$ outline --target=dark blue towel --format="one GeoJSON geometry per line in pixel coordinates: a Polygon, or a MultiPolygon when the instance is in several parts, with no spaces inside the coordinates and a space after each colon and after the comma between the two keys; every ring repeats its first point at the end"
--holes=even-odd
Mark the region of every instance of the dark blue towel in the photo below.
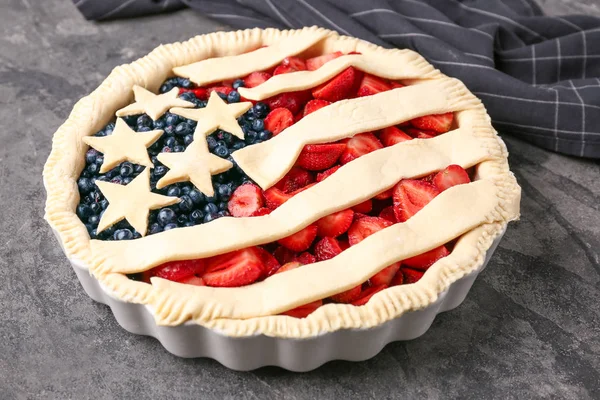
{"type": "Polygon", "coordinates": [[[549,150],[582,157],[600,158],[600,19],[583,15],[547,17],[532,0],[238,0],[73,0],[86,18],[98,20],[161,12],[188,6],[211,18],[236,28],[266,27],[293,28],[317,25],[388,47],[409,48],[419,52],[444,73],[460,79],[484,102],[498,130],[510,133],[549,150]]]}

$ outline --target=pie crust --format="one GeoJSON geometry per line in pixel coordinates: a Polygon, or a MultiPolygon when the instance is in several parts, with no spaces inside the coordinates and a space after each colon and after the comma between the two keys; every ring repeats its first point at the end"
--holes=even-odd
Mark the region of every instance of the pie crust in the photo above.
{"type": "Polygon", "coordinates": [[[87,266],[91,272],[112,295],[124,301],[149,305],[159,325],[177,325],[191,321],[235,337],[259,334],[287,338],[305,338],[344,328],[368,328],[431,304],[451,283],[481,267],[490,244],[519,214],[520,189],[508,166],[506,148],[492,127],[484,107],[460,81],[446,77],[411,50],[389,50],[321,28],[314,27],[297,30],[256,29],[198,36],[186,42],[163,45],[131,64],[117,67],[95,91],[78,102],[67,120],[54,135],[52,151],[44,168],[44,182],[47,190],[46,219],[58,234],[68,257],[87,266]],[[153,92],[174,72],[199,84],[235,78],[276,65],[286,56],[300,54],[307,57],[335,51],[362,53],[339,57],[317,70],[278,75],[262,85],[238,92],[249,99],[261,99],[279,92],[314,87],[351,65],[383,78],[412,80],[409,86],[362,98],[341,101],[312,113],[271,140],[235,152],[233,156],[244,171],[264,189],[272,185],[290,169],[305,143],[322,143],[393,125],[423,115],[455,111],[458,128],[432,139],[407,141],[366,155],[347,164],[324,181],[296,195],[267,216],[243,218],[221,218],[206,224],[168,231],[129,241],[111,242],[92,240],[74,211],[80,199],[76,181],[84,165],[85,141],[114,117],[116,111],[130,105],[135,84],[153,92]],[[330,260],[310,264],[245,287],[233,288],[198,287],[152,277],[152,285],[131,280],[124,274],[140,272],[167,261],[205,257],[286,237],[328,214],[359,203],[393,186],[399,179],[422,177],[451,164],[477,168],[474,182],[447,189],[408,221],[383,229],[330,260]],[[355,286],[392,263],[429,250],[458,237],[452,253],[436,262],[417,283],[392,287],[375,294],[366,305],[326,304],[302,320],[276,314],[355,286]]]}

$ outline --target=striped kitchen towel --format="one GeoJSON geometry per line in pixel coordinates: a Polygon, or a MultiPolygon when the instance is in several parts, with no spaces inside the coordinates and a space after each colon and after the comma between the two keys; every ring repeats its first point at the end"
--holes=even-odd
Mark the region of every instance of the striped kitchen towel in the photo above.
{"type": "Polygon", "coordinates": [[[317,25],[388,47],[409,48],[419,52],[444,73],[460,79],[483,101],[499,131],[509,133],[549,150],[582,157],[600,158],[600,18],[583,15],[547,17],[533,0],[235,0],[73,0],[85,17],[96,20],[125,17],[171,10],[188,6],[211,18],[235,28],[267,27],[294,28],[317,25]]]}

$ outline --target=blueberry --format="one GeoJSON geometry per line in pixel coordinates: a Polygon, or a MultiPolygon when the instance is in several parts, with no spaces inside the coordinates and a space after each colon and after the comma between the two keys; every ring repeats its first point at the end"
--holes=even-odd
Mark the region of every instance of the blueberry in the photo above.
{"type": "Polygon", "coordinates": [[[135,231],[133,233],[133,238],[136,239],[141,238],[141,234],[139,232],[135,231]]]}
{"type": "Polygon", "coordinates": [[[100,168],[97,164],[91,164],[87,166],[86,171],[90,176],[95,176],[98,172],[100,168]]]}
{"type": "Polygon", "coordinates": [[[108,177],[104,176],[100,176],[95,179],[98,181],[109,181],[108,177]]]}
{"type": "Polygon", "coordinates": [[[166,231],[177,228],[178,227],[176,223],[170,223],[166,225],[165,225],[163,229],[165,231],[166,231]]]}
{"type": "Polygon", "coordinates": [[[248,111],[244,116],[245,120],[249,123],[251,124],[257,117],[251,112],[253,111],[248,111]]]}
{"type": "Polygon", "coordinates": [[[217,217],[216,213],[209,213],[211,214],[206,214],[203,219],[204,223],[207,223],[217,218],[217,217]]]}
{"type": "Polygon", "coordinates": [[[153,126],[153,122],[151,118],[147,115],[145,114],[143,114],[139,116],[136,122],[138,128],[145,127],[151,127],[153,126]]]}
{"type": "Polygon", "coordinates": [[[188,215],[186,214],[180,214],[177,218],[177,223],[180,225],[182,225],[188,222],[188,215]]]}
{"type": "Polygon", "coordinates": [[[175,138],[171,136],[172,137],[167,137],[164,141],[164,143],[165,147],[169,147],[171,148],[175,146],[177,142],[175,138]]]}
{"type": "Polygon", "coordinates": [[[177,136],[184,137],[189,134],[193,134],[192,129],[188,123],[186,122],[182,122],[177,125],[175,129],[175,133],[177,136]]]}
{"type": "Polygon", "coordinates": [[[245,143],[241,141],[234,143],[231,148],[235,151],[245,147],[245,143]]]}
{"type": "Polygon", "coordinates": [[[180,201],[178,204],[179,208],[182,212],[187,213],[191,211],[193,209],[194,205],[192,200],[188,195],[184,195],[180,197],[180,201]]]}
{"type": "Polygon", "coordinates": [[[152,128],[148,126],[142,126],[137,128],[137,132],[148,132],[152,130],[152,128]]]}
{"type": "Polygon", "coordinates": [[[227,201],[231,195],[231,190],[230,186],[226,185],[220,185],[217,190],[219,197],[222,201],[227,201]]]}
{"type": "Polygon", "coordinates": [[[174,222],[176,219],[176,215],[174,211],[170,208],[164,208],[159,211],[157,218],[158,223],[159,223],[163,226],[165,226],[170,223],[174,222]]]}
{"type": "Polygon", "coordinates": [[[127,185],[132,182],[133,178],[131,177],[127,177],[122,179],[122,183],[125,185],[127,185]]]}
{"type": "Polygon", "coordinates": [[[230,213],[225,209],[226,210],[219,211],[217,214],[218,217],[223,217],[230,216],[230,213]]]}
{"type": "Polygon", "coordinates": [[[229,156],[229,151],[227,147],[223,145],[219,146],[218,146],[214,149],[214,153],[218,156],[223,158],[227,158],[225,157],[229,156]]]}
{"type": "Polygon", "coordinates": [[[203,215],[202,211],[195,209],[197,210],[193,210],[189,215],[189,221],[195,224],[196,224],[200,223],[203,219],[204,217],[204,213],[203,215]]]}
{"type": "Polygon", "coordinates": [[[149,215],[148,220],[150,224],[155,223],[157,219],[157,214],[159,214],[155,211],[153,211],[149,213],[149,215]]]}
{"type": "Polygon", "coordinates": [[[206,196],[206,199],[205,199],[207,203],[216,203],[218,200],[216,195],[212,195],[214,196],[206,196]]]}
{"type": "Polygon", "coordinates": [[[171,90],[174,86],[174,85],[170,83],[166,83],[162,85],[159,90],[160,93],[165,93],[171,90]]]}
{"type": "Polygon", "coordinates": [[[217,145],[217,143],[216,139],[212,136],[208,136],[206,139],[209,150],[213,150],[217,145]]]}
{"type": "Polygon", "coordinates": [[[105,230],[101,232],[102,235],[106,237],[112,237],[114,234],[115,230],[114,226],[111,226],[105,229],[105,230]]]}
{"type": "Polygon", "coordinates": [[[81,194],[87,194],[94,190],[94,184],[91,179],[85,178],[80,178],[78,181],[78,187],[81,194]]]}
{"type": "Polygon", "coordinates": [[[177,153],[182,152],[186,151],[185,150],[185,147],[181,145],[176,145],[178,146],[173,147],[173,152],[177,153]]]}
{"type": "Polygon", "coordinates": [[[91,211],[95,214],[99,214],[103,209],[100,203],[94,203],[90,205],[91,211]]]}
{"type": "Polygon", "coordinates": [[[129,177],[134,174],[134,169],[133,165],[129,162],[123,162],[120,167],[120,169],[119,171],[121,176],[124,177],[129,177]]]}
{"type": "Polygon", "coordinates": [[[153,234],[158,233],[162,231],[162,226],[157,223],[154,223],[150,225],[149,229],[148,234],[153,234]]]}
{"type": "Polygon", "coordinates": [[[184,144],[185,146],[189,146],[193,141],[194,139],[192,134],[189,134],[184,137],[184,144]]]}
{"type": "Polygon", "coordinates": [[[223,101],[227,100],[227,96],[226,94],[221,92],[217,92],[218,96],[223,100],[225,100],[223,101]]]}
{"type": "Polygon", "coordinates": [[[264,121],[261,119],[257,119],[252,122],[252,129],[255,131],[259,132],[263,130],[264,128],[264,121]]]}
{"type": "Polygon", "coordinates": [[[212,203],[207,203],[209,204],[206,204],[203,210],[205,213],[206,214],[212,214],[210,213],[216,214],[219,210],[216,204],[212,203]]]}
{"type": "Polygon", "coordinates": [[[234,90],[227,95],[227,102],[230,103],[236,103],[240,101],[240,96],[238,92],[234,90]]]}
{"type": "Polygon", "coordinates": [[[253,106],[252,111],[255,116],[259,118],[265,118],[269,111],[269,109],[268,105],[262,102],[258,102],[253,106]]]}
{"type": "Polygon", "coordinates": [[[134,115],[130,115],[122,117],[125,121],[131,128],[135,128],[137,124],[137,120],[140,115],[138,114],[134,115]]]}
{"type": "Polygon", "coordinates": [[[94,149],[89,149],[86,153],[85,157],[86,159],[86,163],[89,164],[94,164],[98,155],[98,152],[94,149]]]}
{"type": "Polygon", "coordinates": [[[170,126],[174,126],[178,124],[181,120],[179,116],[175,114],[169,113],[166,114],[165,122],[167,126],[172,125],[170,126]]]}
{"type": "Polygon", "coordinates": [[[179,187],[175,186],[170,186],[168,190],[167,191],[167,196],[172,197],[179,197],[181,193],[181,189],[179,187]]]}
{"type": "Polygon", "coordinates": [[[120,176],[116,176],[114,177],[109,181],[112,183],[119,184],[123,184],[123,180],[120,176]]]}
{"type": "Polygon", "coordinates": [[[101,154],[97,155],[95,162],[97,166],[98,164],[99,166],[103,164],[104,160],[104,156],[101,154]]]}
{"type": "Polygon", "coordinates": [[[175,126],[173,125],[167,125],[164,129],[164,133],[167,137],[174,136],[175,132],[175,126]]]}
{"type": "Polygon", "coordinates": [[[228,205],[227,202],[223,201],[218,203],[218,207],[219,211],[227,210],[228,209],[228,205]]]}
{"type": "Polygon", "coordinates": [[[248,144],[252,144],[255,142],[257,137],[257,133],[255,131],[251,130],[252,131],[248,131],[248,132],[245,136],[245,142],[248,144]]]}
{"type": "Polygon", "coordinates": [[[198,190],[192,189],[194,190],[190,190],[188,194],[189,197],[195,205],[198,205],[204,201],[204,195],[200,192],[198,190]]]}
{"type": "Polygon", "coordinates": [[[237,90],[240,87],[244,87],[245,85],[243,80],[241,79],[236,79],[233,83],[232,85],[233,89],[237,90]]]}
{"type": "Polygon", "coordinates": [[[192,189],[191,186],[183,186],[181,189],[181,190],[184,195],[188,195],[192,189]]]}
{"type": "Polygon", "coordinates": [[[99,202],[99,203],[102,209],[103,210],[104,210],[108,207],[109,203],[107,199],[104,199],[99,202]]]}
{"type": "Polygon", "coordinates": [[[86,204],[79,204],[76,209],[76,213],[78,217],[82,220],[85,220],[93,214],[91,207],[86,204]]]}
{"type": "Polygon", "coordinates": [[[272,135],[272,133],[268,130],[262,130],[258,135],[258,139],[262,141],[265,141],[270,139],[272,135]]]}
{"type": "Polygon", "coordinates": [[[98,224],[100,219],[99,216],[95,215],[93,215],[88,218],[88,224],[95,226],[99,225],[98,224]]]}
{"type": "Polygon", "coordinates": [[[163,153],[168,153],[173,152],[173,148],[172,148],[168,146],[164,146],[161,150],[160,152],[163,153]]]}
{"type": "Polygon", "coordinates": [[[187,101],[192,102],[197,99],[193,92],[185,92],[177,96],[181,99],[187,101]]]}
{"type": "Polygon", "coordinates": [[[166,125],[165,119],[161,118],[153,122],[153,129],[159,130],[160,129],[164,129],[166,125]]]}
{"type": "Polygon", "coordinates": [[[93,226],[89,225],[90,224],[85,224],[86,229],[92,238],[94,237],[93,233],[95,234],[96,231],[93,226]]]}
{"type": "Polygon", "coordinates": [[[183,223],[183,226],[186,227],[190,227],[195,225],[195,224],[189,221],[187,221],[183,223]]]}
{"type": "Polygon", "coordinates": [[[192,86],[192,85],[191,81],[187,78],[178,77],[177,80],[178,86],[185,88],[191,88],[192,86]]]}
{"type": "Polygon", "coordinates": [[[198,108],[202,108],[206,107],[207,103],[207,101],[198,101],[196,104],[198,108]]]}
{"type": "Polygon", "coordinates": [[[106,125],[104,129],[105,134],[108,135],[112,134],[113,131],[115,127],[115,123],[113,123],[111,122],[106,125]]]}
{"type": "Polygon", "coordinates": [[[115,240],[128,240],[133,239],[133,234],[130,229],[124,228],[126,229],[119,229],[115,231],[113,236],[115,240]]]}
{"type": "Polygon", "coordinates": [[[157,166],[156,166],[153,171],[153,175],[157,177],[161,177],[166,174],[167,170],[167,168],[161,165],[157,166]]]}

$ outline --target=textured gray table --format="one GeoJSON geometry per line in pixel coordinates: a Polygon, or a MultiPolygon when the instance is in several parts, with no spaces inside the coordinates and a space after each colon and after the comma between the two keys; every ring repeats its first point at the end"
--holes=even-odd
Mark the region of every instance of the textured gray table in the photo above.
{"type": "MultiPolygon", "coordinates": [[[[186,39],[200,33],[225,29],[190,12],[134,20],[94,24],[85,22],[67,0],[1,0],[0,9],[0,115],[3,122],[0,137],[0,398],[202,398],[213,399],[236,398],[340,399],[349,398],[554,398],[583,399],[600,398],[600,164],[551,154],[507,135],[512,167],[523,188],[522,219],[511,226],[490,265],[477,280],[466,302],[457,309],[439,316],[428,333],[414,341],[388,345],[380,355],[364,363],[334,362],[308,374],[294,374],[271,367],[250,373],[233,372],[210,360],[180,360],[164,351],[154,339],[132,335],[119,328],[107,307],[92,302],[84,293],[42,218],[44,197],[40,173],[49,152],[52,132],[63,122],[75,101],[98,85],[114,66],[130,61],[152,50],[157,44],[186,39]]],[[[548,12],[580,12],[600,14],[597,0],[574,2],[543,0],[548,12]]]]}

